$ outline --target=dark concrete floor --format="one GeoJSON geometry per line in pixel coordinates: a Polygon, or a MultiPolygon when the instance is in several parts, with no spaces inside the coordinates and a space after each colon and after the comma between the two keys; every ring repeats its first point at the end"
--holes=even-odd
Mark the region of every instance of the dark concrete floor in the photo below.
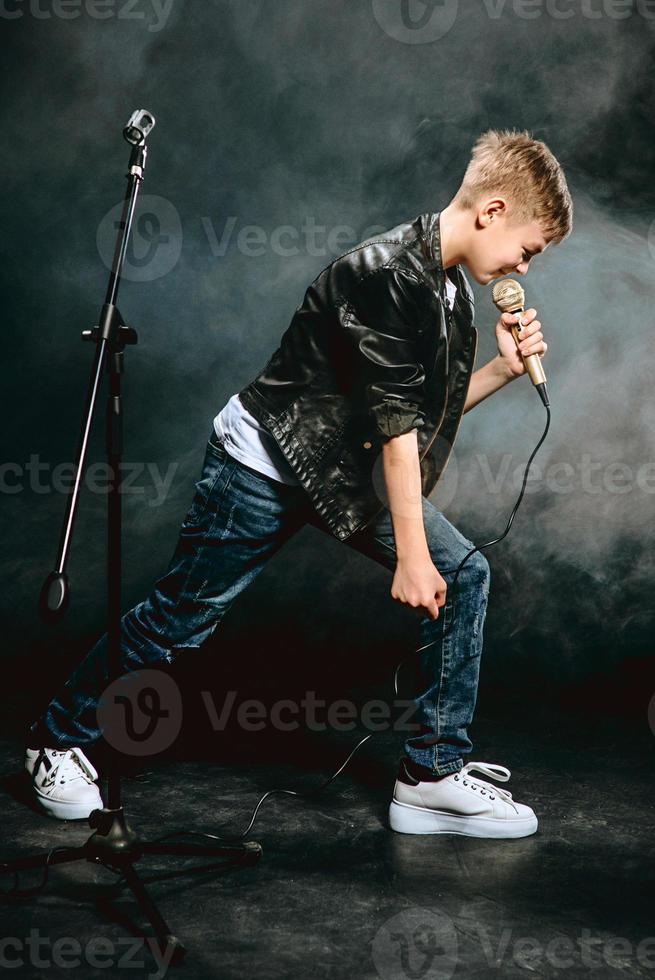
{"type": "MultiPolygon", "coordinates": [[[[14,975],[40,977],[174,976],[262,980],[388,978],[651,977],[655,975],[653,737],[646,722],[562,718],[531,710],[512,712],[512,720],[476,715],[472,759],[503,764],[513,771],[508,787],[517,800],[532,805],[541,821],[536,835],[515,841],[480,840],[455,836],[402,836],[389,830],[385,821],[400,747],[397,737],[383,732],[361,748],[344,774],[314,801],[275,796],[264,802],[250,837],[261,842],[264,854],[257,866],[191,874],[196,859],[147,856],[137,866],[171,927],[189,948],[183,965],[167,969],[130,935],[120,917],[137,911],[126,889],[115,894],[113,919],[102,901],[111,896],[112,873],[89,863],[56,866],[39,898],[12,900],[3,907],[3,966],[20,961],[14,975]]],[[[310,788],[337,768],[358,739],[356,735],[321,735],[323,750],[315,772],[307,761],[226,761],[225,745],[218,764],[207,751],[194,757],[187,745],[177,758],[154,758],[124,781],[124,801],[132,827],[147,839],[185,825],[191,829],[235,833],[246,827],[258,798],[270,787],[310,788]]],[[[2,740],[3,856],[17,856],[59,845],[81,845],[91,833],[86,821],[62,823],[44,817],[24,803],[20,741],[15,731],[2,740]]],[[[37,873],[22,874],[21,887],[37,884],[37,873]]]]}

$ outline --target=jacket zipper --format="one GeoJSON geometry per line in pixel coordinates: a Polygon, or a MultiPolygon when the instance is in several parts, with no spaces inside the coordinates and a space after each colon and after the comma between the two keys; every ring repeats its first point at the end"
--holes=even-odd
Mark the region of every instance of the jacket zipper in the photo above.
{"type": "MultiPolygon", "coordinates": [[[[437,435],[446,413],[448,402],[448,388],[446,388],[446,396],[441,415],[436,425],[434,434],[423,452],[419,457],[421,462],[429,451],[437,435]]],[[[452,313],[448,305],[444,303],[449,330],[448,337],[449,342],[452,335],[453,324],[451,319],[452,313]]],[[[446,376],[448,376],[448,366],[450,353],[449,348],[450,344],[448,342],[446,353],[446,376]]]]}
{"type": "MultiPolygon", "coordinates": [[[[456,428],[453,437],[447,456],[441,468],[440,475],[443,473],[450,458],[459,430],[464,413],[463,409],[457,421],[456,428]]],[[[473,371],[473,367],[477,351],[478,339],[477,331],[474,337],[474,347],[471,365],[471,370],[469,374],[468,382],[464,394],[464,403],[465,403],[473,371]]]]}
{"type": "MultiPolygon", "coordinates": [[[[442,412],[438,422],[433,436],[420,458],[421,462],[429,451],[437,435],[445,415],[448,403],[448,391],[446,391],[446,398],[442,412]]],[[[440,476],[445,469],[451,455],[461,423],[464,411],[460,414],[449,450],[440,471],[440,476]]],[[[469,388],[476,356],[478,343],[478,336],[477,331],[474,335],[474,344],[473,355],[471,361],[471,368],[466,389],[464,393],[464,403],[465,403],[469,388]]],[[[449,324],[452,329],[452,323],[450,320],[451,312],[448,308],[448,314],[449,324]]]]}

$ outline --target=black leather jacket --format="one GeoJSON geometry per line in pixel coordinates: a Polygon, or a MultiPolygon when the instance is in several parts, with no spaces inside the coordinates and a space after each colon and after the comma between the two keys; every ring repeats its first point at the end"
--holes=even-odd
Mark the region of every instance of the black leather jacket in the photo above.
{"type": "Polygon", "coordinates": [[[477,349],[477,332],[473,326],[473,295],[460,266],[447,269],[458,290],[452,314],[446,304],[444,272],[441,261],[439,213],[426,213],[363,242],[331,262],[308,288],[279,345],[259,375],[238,394],[243,406],[272,434],[320,516],[340,541],[366,525],[388,504],[382,470],[381,445],[391,437],[417,428],[423,495],[428,497],[444,470],[459,427],[477,349]]]}

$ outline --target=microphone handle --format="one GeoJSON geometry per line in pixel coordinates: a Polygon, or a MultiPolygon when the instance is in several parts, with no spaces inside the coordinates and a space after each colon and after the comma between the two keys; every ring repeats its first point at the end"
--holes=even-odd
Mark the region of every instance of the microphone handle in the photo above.
{"type": "MultiPolygon", "coordinates": [[[[541,359],[537,353],[526,356],[521,355],[533,385],[545,384],[546,378],[543,368],[541,359]]],[[[510,327],[517,345],[523,339],[519,323],[510,327]]],[[[521,314],[525,311],[522,306],[506,311],[512,314],[521,314]]]]}

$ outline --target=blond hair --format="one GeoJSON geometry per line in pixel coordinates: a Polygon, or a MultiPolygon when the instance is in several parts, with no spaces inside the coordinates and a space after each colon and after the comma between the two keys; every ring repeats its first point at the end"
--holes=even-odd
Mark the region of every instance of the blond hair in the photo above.
{"type": "Polygon", "coordinates": [[[546,238],[556,244],[568,236],[572,227],[573,205],[562,167],[543,141],[532,139],[528,131],[504,130],[488,130],[479,136],[472,149],[471,158],[453,202],[463,209],[473,208],[483,194],[506,193],[509,199],[508,216],[513,223],[526,223],[535,220],[539,223],[546,238]]]}

